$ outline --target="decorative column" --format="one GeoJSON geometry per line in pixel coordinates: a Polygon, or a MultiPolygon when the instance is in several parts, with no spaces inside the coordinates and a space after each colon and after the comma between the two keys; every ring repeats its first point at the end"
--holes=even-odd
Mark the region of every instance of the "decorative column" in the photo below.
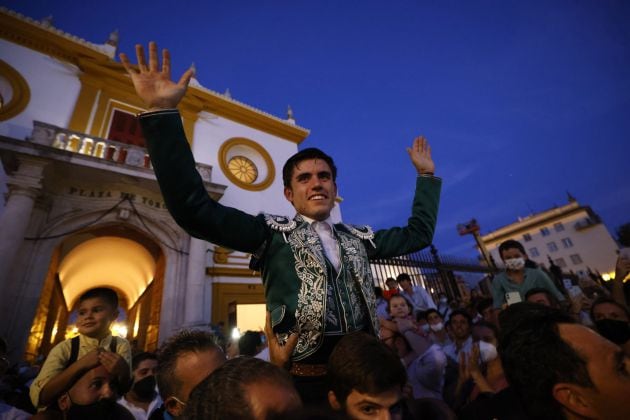
{"type": "Polygon", "coordinates": [[[206,308],[206,283],[205,276],[207,243],[205,241],[191,237],[189,250],[186,283],[184,309],[185,307],[184,319],[184,323],[187,327],[207,325],[209,321],[210,308],[206,308]]]}
{"type": "Polygon", "coordinates": [[[0,216],[0,290],[5,290],[7,275],[23,242],[26,230],[30,221],[35,200],[41,192],[42,186],[41,182],[44,168],[49,161],[43,159],[25,156],[18,157],[19,167],[8,179],[9,195],[3,212],[0,216]]]}

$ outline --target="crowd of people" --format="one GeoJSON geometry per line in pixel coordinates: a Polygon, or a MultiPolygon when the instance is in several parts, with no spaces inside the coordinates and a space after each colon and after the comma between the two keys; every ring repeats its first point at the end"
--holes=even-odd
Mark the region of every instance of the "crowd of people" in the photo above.
{"type": "MultiPolygon", "coordinates": [[[[492,297],[476,293],[473,299],[448,302],[439,308],[420,284],[410,287],[410,276],[405,273],[386,281],[389,294],[376,289],[380,327],[379,335],[362,332],[347,334],[336,344],[324,366],[325,394],[309,395],[308,372],[296,373],[290,369],[291,359],[281,358],[288,343],[280,344],[269,322],[266,331],[245,331],[236,342],[203,330],[183,330],[166,340],[155,353],[141,352],[132,355],[128,341],[111,335],[110,326],[118,316],[117,293],[107,288],[91,288],[80,297],[77,312],[78,335],[54,346],[39,369],[22,363],[10,367],[6,355],[6,342],[0,346],[2,369],[0,419],[217,419],[326,418],[375,419],[549,419],[572,418],[625,419],[630,415],[630,319],[622,281],[630,272],[630,260],[618,257],[615,279],[605,285],[596,299],[557,289],[548,278],[542,284],[519,282],[519,274],[535,272],[534,278],[547,277],[539,268],[509,261],[517,255],[502,252],[506,269],[502,274],[516,287],[523,302],[495,306],[497,293],[492,297]]],[[[505,246],[516,246],[513,240],[505,246]]]]}
{"type": "Polygon", "coordinates": [[[177,108],[195,71],[188,69],[177,82],[171,80],[169,51],[162,50],[160,67],[156,43],[150,43],[148,61],[141,45],[136,46],[137,66],[122,53],[121,61],[147,111],[138,116],[164,200],[175,221],[193,237],[252,255],[250,267],[260,272],[265,289],[267,313],[265,332],[247,331],[238,343],[224,342],[205,330],[183,330],[165,340],[155,353],[133,353],[125,338],[111,336],[110,327],[118,315],[118,297],[111,288],[90,289],[79,298],[77,321],[79,335],[55,345],[39,369],[24,366],[7,370],[6,349],[2,353],[2,418],[68,419],[313,419],[332,418],[369,419],[630,419],[630,319],[622,282],[630,271],[630,259],[619,257],[615,277],[594,301],[578,284],[560,287],[531,261],[520,243],[509,239],[500,246],[500,255],[506,269],[492,280],[492,296],[477,295],[469,300],[428,293],[416,278],[404,273],[385,281],[387,291],[376,288],[369,260],[409,254],[432,244],[442,187],[427,139],[419,135],[407,149],[416,177],[410,217],[404,226],[374,231],[368,226],[334,222],[331,213],[337,197],[337,169],[332,158],[317,148],[304,149],[289,158],[282,169],[283,193],[297,213],[294,217],[266,214],[252,215],[212,200],[199,175],[177,108]]]}

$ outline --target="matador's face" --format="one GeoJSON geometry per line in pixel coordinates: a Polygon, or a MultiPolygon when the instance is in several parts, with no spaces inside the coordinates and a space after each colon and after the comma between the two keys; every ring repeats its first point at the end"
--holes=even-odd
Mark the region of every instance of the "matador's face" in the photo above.
{"type": "Polygon", "coordinates": [[[330,166],[323,159],[308,159],[302,161],[295,165],[291,178],[290,187],[285,187],[284,191],[286,199],[291,202],[298,213],[302,215],[318,221],[322,221],[328,218],[333,207],[337,193],[337,188],[333,178],[330,166]]]}

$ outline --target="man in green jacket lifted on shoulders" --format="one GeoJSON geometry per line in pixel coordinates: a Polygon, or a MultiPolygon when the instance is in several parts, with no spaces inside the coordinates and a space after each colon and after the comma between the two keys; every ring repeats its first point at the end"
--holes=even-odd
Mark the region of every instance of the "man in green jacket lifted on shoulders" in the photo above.
{"type": "Polygon", "coordinates": [[[138,67],[133,67],[125,54],[119,56],[148,112],[139,116],[156,175],[168,209],[178,224],[191,235],[224,247],[253,254],[252,265],[262,273],[268,316],[268,331],[274,338],[269,342],[272,362],[289,368],[293,376],[308,382],[319,382],[325,373],[325,365],[333,347],[343,335],[363,331],[377,335],[379,330],[369,259],[393,257],[420,250],[431,243],[436,222],[441,184],[441,179],[434,176],[435,167],[428,142],[419,136],[407,151],[418,174],[411,215],[406,226],[373,232],[370,227],[331,223],[330,216],[337,195],[336,178],[337,171],[332,158],[315,148],[302,150],[288,160],[283,169],[284,195],[291,202],[297,213],[294,218],[264,214],[254,216],[218,203],[209,197],[195,168],[195,162],[185,136],[177,106],[184,95],[194,70],[187,70],[177,83],[171,80],[169,52],[163,49],[161,69],[159,65],[157,45],[152,42],[149,46],[149,60],[147,64],[142,46],[136,45],[138,67]]]}

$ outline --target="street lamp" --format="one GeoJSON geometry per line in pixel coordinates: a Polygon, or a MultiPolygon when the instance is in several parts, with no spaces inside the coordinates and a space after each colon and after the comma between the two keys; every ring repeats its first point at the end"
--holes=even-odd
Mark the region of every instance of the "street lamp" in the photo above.
{"type": "Polygon", "coordinates": [[[469,222],[457,225],[457,230],[461,237],[468,234],[472,234],[488,266],[495,269],[497,268],[493,260],[485,246],[483,242],[479,233],[480,227],[474,218],[469,221],[469,222]]]}

